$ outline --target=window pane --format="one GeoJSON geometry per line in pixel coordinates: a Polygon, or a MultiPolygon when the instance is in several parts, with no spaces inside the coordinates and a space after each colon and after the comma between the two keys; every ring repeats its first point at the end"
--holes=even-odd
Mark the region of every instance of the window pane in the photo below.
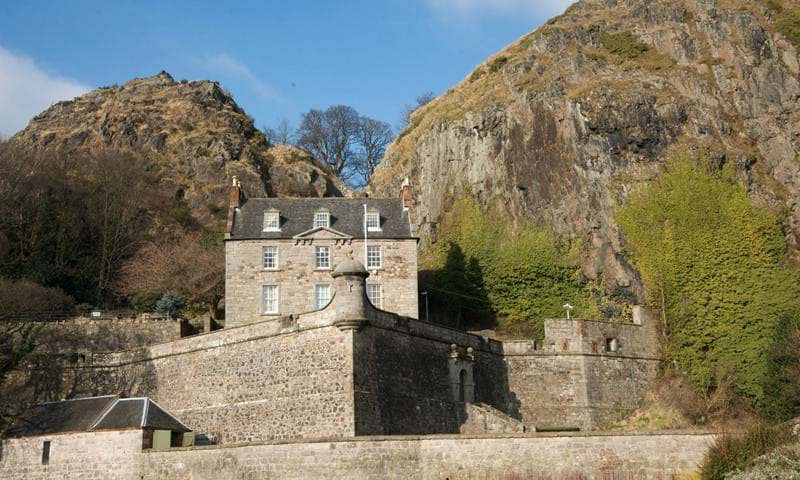
{"type": "Polygon", "coordinates": [[[320,269],[330,268],[330,252],[329,247],[316,247],[315,260],[315,268],[320,269]]]}
{"type": "Polygon", "coordinates": [[[274,246],[268,246],[263,248],[263,269],[277,269],[278,261],[278,247],[274,246]]]}
{"type": "Polygon", "coordinates": [[[314,218],[314,228],[323,227],[329,227],[329,216],[328,212],[316,212],[314,218]]]}
{"type": "Polygon", "coordinates": [[[367,284],[367,294],[370,301],[375,307],[383,309],[382,296],[382,286],[379,284],[367,284]]]}
{"type": "Polygon", "coordinates": [[[381,268],[382,266],[381,246],[367,246],[367,268],[381,268]]]}
{"type": "Polygon", "coordinates": [[[326,284],[315,285],[315,305],[318,310],[326,306],[330,301],[331,296],[331,292],[330,285],[326,284]]]}
{"type": "Polygon", "coordinates": [[[267,314],[274,314],[278,313],[278,286],[274,285],[268,285],[263,287],[263,312],[267,314]]]}
{"type": "Polygon", "coordinates": [[[367,214],[367,224],[368,230],[380,230],[380,216],[378,212],[371,212],[367,214]]]}
{"type": "Polygon", "coordinates": [[[280,217],[279,212],[265,212],[264,217],[264,222],[263,231],[276,231],[280,230],[280,217]]]}

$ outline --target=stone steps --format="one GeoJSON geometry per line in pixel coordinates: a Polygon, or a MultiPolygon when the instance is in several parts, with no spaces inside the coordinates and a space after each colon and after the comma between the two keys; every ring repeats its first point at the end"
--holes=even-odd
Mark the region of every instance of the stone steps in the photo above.
{"type": "Polygon", "coordinates": [[[495,408],[486,404],[480,403],[465,403],[466,416],[460,428],[460,433],[465,434],[490,433],[521,433],[526,431],[526,427],[522,422],[495,408]]]}

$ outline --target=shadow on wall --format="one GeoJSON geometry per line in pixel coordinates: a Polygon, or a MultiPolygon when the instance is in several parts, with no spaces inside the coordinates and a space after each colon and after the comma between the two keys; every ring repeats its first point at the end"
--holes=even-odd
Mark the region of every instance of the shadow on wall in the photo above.
{"type": "Polygon", "coordinates": [[[420,318],[431,322],[465,330],[491,328],[496,327],[496,317],[489,301],[484,281],[484,271],[475,258],[467,259],[461,247],[456,243],[448,242],[446,261],[442,268],[434,270],[423,270],[419,272],[420,290],[427,293],[427,305],[425,296],[420,297],[420,318]]]}
{"type": "Polygon", "coordinates": [[[4,425],[10,425],[18,414],[34,404],[50,401],[113,394],[128,396],[154,391],[155,371],[151,361],[129,365],[125,368],[94,368],[118,354],[95,354],[92,350],[105,349],[112,350],[131,341],[129,336],[123,337],[119,329],[101,327],[90,339],[79,329],[58,329],[42,332],[35,340],[35,346],[21,365],[7,376],[0,385],[0,431],[4,425]],[[55,346],[57,351],[59,345],[72,345],[72,353],[54,353],[49,347],[55,346]]]}

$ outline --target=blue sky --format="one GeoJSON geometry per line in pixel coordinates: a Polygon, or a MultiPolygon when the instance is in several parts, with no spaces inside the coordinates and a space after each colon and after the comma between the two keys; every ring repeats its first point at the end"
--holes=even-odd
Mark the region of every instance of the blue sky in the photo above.
{"type": "Polygon", "coordinates": [[[96,87],[114,84],[166,70],[176,79],[217,79],[255,120],[258,127],[272,125],[284,117],[297,126],[302,111],[345,103],[365,114],[396,125],[403,107],[428,90],[438,94],[463,79],[480,61],[565,9],[569,0],[451,0],[231,1],[105,0],[46,1],[28,0],[0,3],[0,135],[8,136],[25,126],[31,117],[56,101],[69,98],[96,87]]]}

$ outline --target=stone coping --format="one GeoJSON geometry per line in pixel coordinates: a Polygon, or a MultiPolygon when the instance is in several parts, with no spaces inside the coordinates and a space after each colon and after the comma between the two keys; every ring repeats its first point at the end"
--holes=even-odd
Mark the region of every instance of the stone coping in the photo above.
{"type": "Polygon", "coordinates": [[[631,437],[688,436],[716,436],[722,433],[718,431],[680,429],[682,430],[622,431],[590,431],[568,432],[538,432],[495,434],[448,434],[426,435],[389,435],[371,436],[303,438],[250,442],[184,447],[177,447],[155,450],[151,449],[143,450],[144,453],[161,453],[200,450],[209,450],[250,447],[254,446],[320,444],[338,444],[376,442],[404,442],[450,440],[503,440],[553,438],[631,437]]]}

